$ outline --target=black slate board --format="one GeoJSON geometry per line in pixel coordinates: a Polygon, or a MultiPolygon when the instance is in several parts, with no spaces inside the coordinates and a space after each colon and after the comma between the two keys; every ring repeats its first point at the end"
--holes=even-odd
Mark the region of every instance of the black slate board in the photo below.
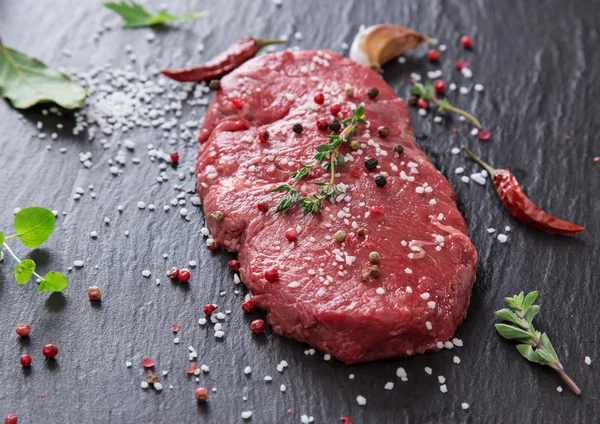
{"type": "MultiPolygon", "coordinates": [[[[142,164],[113,179],[105,164],[115,151],[103,152],[98,141],[91,143],[64,130],[49,153],[44,148],[50,141],[36,138],[35,123],[57,124],[57,118],[42,116],[40,109],[21,113],[0,100],[0,229],[10,228],[13,208],[37,205],[64,211],[49,242],[32,254],[43,269],[65,270],[76,259],[85,259],[85,268],[70,273],[70,287],[61,295],[36,295],[34,284],[18,287],[13,276],[11,258],[0,265],[0,417],[15,411],[23,423],[241,422],[240,411],[252,409],[254,423],[299,423],[301,414],[313,415],[316,423],[336,423],[340,414],[352,417],[355,423],[516,422],[595,422],[600,414],[598,364],[584,365],[584,355],[599,361],[599,261],[600,166],[592,158],[600,155],[596,99],[600,96],[598,35],[599,7],[589,0],[521,2],[473,1],[284,1],[280,9],[270,1],[191,1],[171,5],[173,11],[212,9],[212,17],[187,24],[179,29],[160,29],[152,45],[144,39],[148,30],[118,30],[118,18],[94,1],[67,0],[45,1],[24,0],[0,2],[0,36],[5,43],[58,66],[84,70],[112,59],[116,67],[129,63],[122,46],[133,44],[140,65],[180,65],[184,53],[188,64],[211,57],[233,41],[246,35],[275,36],[301,31],[305,39],[289,43],[304,48],[329,48],[339,51],[342,41],[350,43],[359,25],[389,22],[407,25],[449,45],[440,68],[457,82],[465,80],[452,70],[454,59],[468,59],[476,81],[486,86],[483,94],[453,95],[458,105],[474,112],[495,135],[483,146],[456,117],[440,125],[411,111],[415,134],[429,135],[420,143],[457,190],[457,201],[470,227],[481,260],[467,320],[456,332],[466,345],[454,350],[349,367],[304,354],[306,347],[268,332],[265,337],[255,337],[246,329],[252,317],[242,315],[227,264],[231,254],[210,252],[197,235],[202,223],[201,209],[193,208],[191,223],[180,219],[175,209],[168,214],[137,210],[138,199],[162,205],[174,195],[170,184],[153,184],[158,169],[145,158],[144,144],[161,141],[160,131],[137,130],[131,134],[141,148],[142,164]],[[576,237],[551,236],[517,224],[502,207],[492,188],[460,183],[455,167],[477,168],[462,155],[451,155],[450,149],[464,142],[499,167],[512,167],[532,198],[553,213],[584,225],[587,231],[576,237]],[[541,290],[542,311],[537,327],[548,331],[568,372],[584,391],[581,399],[573,395],[552,371],[524,361],[511,344],[494,333],[492,312],[502,306],[504,296],[533,289],[541,290]],[[192,395],[197,384],[184,375],[190,343],[199,351],[199,362],[210,365],[210,373],[201,376],[201,385],[218,388],[207,404],[198,406],[192,395]],[[197,326],[201,305],[213,301],[230,310],[224,340],[214,339],[211,329],[197,326]],[[144,374],[139,361],[148,354],[168,373],[162,394],[139,388],[144,374]],[[199,261],[188,289],[168,283],[162,272],[170,265],[192,259],[199,261]],[[88,284],[100,284],[105,298],[100,307],[91,307],[85,295],[88,284]],[[44,343],[55,342],[60,350],[57,362],[44,364],[40,352],[44,343]],[[71,199],[74,188],[94,183],[98,198],[71,199]],[[485,230],[510,225],[509,242],[502,245],[485,230]],[[12,329],[24,321],[34,327],[30,340],[19,340],[12,329]],[[95,155],[93,169],[83,169],[76,155],[89,150],[95,155]],[[31,371],[22,371],[17,356],[30,351],[35,358],[31,371]],[[457,41],[465,33],[475,37],[474,52],[464,52],[457,41]],[[95,44],[91,35],[107,22],[114,27],[95,44]],[[179,346],[172,343],[171,323],[183,324],[179,346]],[[159,288],[140,274],[145,268],[164,281],[159,288]],[[408,370],[409,382],[401,382],[394,374],[399,365],[408,370]],[[439,392],[438,374],[447,377],[448,394],[439,392]],[[290,365],[281,375],[275,368],[281,359],[290,365]],[[355,396],[366,396],[368,404],[360,408],[355,396]],[[207,48],[201,57],[195,52],[199,41],[207,48]],[[396,383],[392,392],[382,388],[388,380],[396,383]],[[241,372],[249,364],[253,369],[251,378],[241,372]],[[89,237],[91,229],[101,233],[97,241],[89,237]],[[60,53],[64,47],[73,51],[72,58],[60,53]],[[120,216],[115,208],[119,203],[127,207],[120,216]],[[103,226],[103,216],[111,217],[111,226],[103,226]],[[264,375],[273,375],[273,383],[264,383],[264,375]],[[426,365],[434,369],[431,376],[423,372],[426,365]],[[131,370],[125,367],[126,359],[135,362],[131,370]],[[280,393],[279,384],[287,384],[287,393],[280,393]],[[453,364],[453,355],[461,357],[460,365],[453,364]]],[[[400,96],[407,97],[410,73],[439,69],[426,60],[424,47],[407,54],[407,63],[386,66],[385,78],[400,96]]],[[[193,166],[196,147],[179,147],[184,165],[193,166]]],[[[66,129],[73,123],[65,116],[66,129]]]]}

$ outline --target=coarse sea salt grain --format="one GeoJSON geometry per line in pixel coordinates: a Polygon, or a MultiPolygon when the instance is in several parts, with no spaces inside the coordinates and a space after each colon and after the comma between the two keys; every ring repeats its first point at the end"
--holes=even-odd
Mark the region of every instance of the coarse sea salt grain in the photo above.
{"type": "Polygon", "coordinates": [[[461,179],[462,182],[468,184],[470,182],[470,178],[467,176],[462,176],[461,179]]]}
{"type": "Polygon", "coordinates": [[[455,147],[451,149],[451,153],[455,155],[459,154],[460,153],[460,149],[457,147],[455,147]]]}
{"type": "Polygon", "coordinates": [[[453,362],[456,364],[460,364],[461,363],[461,359],[457,356],[454,356],[453,358],[453,362]]]}
{"type": "Polygon", "coordinates": [[[407,378],[407,373],[403,367],[398,367],[396,371],[396,375],[400,378],[407,378]]]}
{"type": "Polygon", "coordinates": [[[360,395],[358,396],[357,396],[356,400],[359,405],[362,406],[366,405],[367,401],[366,398],[361,395],[360,395]]]}
{"type": "Polygon", "coordinates": [[[418,110],[418,114],[423,117],[427,115],[427,110],[422,108],[418,110]]]}
{"type": "Polygon", "coordinates": [[[447,393],[448,391],[447,386],[444,384],[443,383],[440,387],[440,391],[443,393],[447,393]]]}
{"type": "Polygon", "coordinates": [[[556,388],[557,392],[562,393],[563,390],[561,386],[559,386],[556,388]]]}
{"type": "Polygon", "coordinates": [[[470,405],[468,403],[464,402],[460,404],[462,405],[461,406],[463,410],[465,410],[469,409],[470,405]]]}
{"type": "Polygon", "coordinates": [[[143,276],[147,278],[151,276],[151,271],[149,270],[143,270],[142,273],[143,276]]]}
{"type": "Polygon", "coordinates": [[[425,367],[424,369],[427,374],[430,375],[432,374],[432,368],[428,367],[425,367]]]}
{"type": "Polygon", "coordinates": [[[243,411],[241,414],[241,418],[246,419],[250,419],[252,416],[252,411],[243,411]]]}
{"type": "Polygon", "coordinates": [[[504,234],[498,234],[497,238],[500,243],[506,243],[508,239],[508,237],[504,234]]]}
{"type": "Polygon", "coordinates": [[[394,383],[392,382],[388,382],[384,385],[384,389],[388,390],[392,390],[394,387],[394,383]]]}
{"type": "Polygon", "coordinates": [[[82,260],[77,260],[73,262],[74,266],[78,268],[83,267],[84,263],[84,261],[82,260]]]}
{"type": "Polygon", "coordinates": [[[590,366],[592,364],[592,360],[591,357],[587,356],[585,356],[584,361],[586,365],[590,366]]]}

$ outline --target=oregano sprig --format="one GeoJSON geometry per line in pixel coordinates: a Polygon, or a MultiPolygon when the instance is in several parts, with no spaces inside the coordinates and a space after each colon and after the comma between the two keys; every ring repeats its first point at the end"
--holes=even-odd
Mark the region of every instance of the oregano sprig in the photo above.
{"type": "MultiPolygon", "coordinates": [[[[338,194],[346,193],[342,186],[335,184],[335,175],[337,167],[344,168],[346,164],[343,155],[338,151],[343,144],[348,144],[359,129],[359,125],[364,125],[368,123],[364,118],[364,106],[360,105],[354,112],[352,117],[343,120],[344,129],[338,136],[333,132],[329,135],[327,143],[322,144],[315,147],[316,153],[313,158],[316,164],[320,164],[322,168],[330,172],[330,182],[315,182],[314,184],[322,188],[306,197],[300,198],[299,193],[294,187],[287,184],[281,185],[270,191],[275,192],[285,192],[286,196],[278,204],[275,213],[286,213],[291,207],[297,203],[301,206],[304,214],[316,213],[321,209],[323,200],[328,200],[338,194]]],[[[307,176],[315,164],[308,162],[291,174],[295,184],[307,176]]]]}
{"type": "Polygon", "coordinates": [[[448,111],[454,112],[463,116],[470,120],[480,131],[483,128],[481,124],[474,116],[467,112],[451,105],[447,99],[441,99],[436,96],[434,86],[429,81],[424,85],[419,82],[414,82],[410,89],[411,94],[419,96],[425,100],[434,102],[438,106],[438,110],[440,113],[444,113],[448,111]]]}
{"type": "Polygon", "coordinates": [[[504,308],[495,312],[496,317],[504,321],[508,322],[508,324],[503,323],[495,324],[495,328],[501,336],[507,339],[520,341],[522,343],[516,346],[520,354],[528,360],[539,364],[549,366],[555,370],[572,390],[577,395],[581,395],[581,390],[565,372],[563,367],[546,333],[535,330],[532,323],[533,319],[540,310],[540,305],[533,305],[540,292],[534,291],[526,295],[522,291],[519,295],[505,298],[510,308],[504,308]]]}
{"type": "Polygon", "coordinates": [[[50,271],[43,277],[35,271],[36,265],[32,259],[20,260],[6,242],[6,240],[17,238],[27,247],[32,248],[38,247],[46,241],[54,229],[55,221],[55,217],[53,213],[45,208],[35,207],[29,207],[18,212],[15,216],[14,224],[15,233],[7,237],[0,231],[0,255],[2,246],[12,256],[17,263],[14,268],[15,278],[18,284],[25,284],[29,282],[32,276],[37,277],[40,281],[37,292],[59,292],[65,289],[68,285],[68,279],[62,274],[55,271],[50,271]]]}

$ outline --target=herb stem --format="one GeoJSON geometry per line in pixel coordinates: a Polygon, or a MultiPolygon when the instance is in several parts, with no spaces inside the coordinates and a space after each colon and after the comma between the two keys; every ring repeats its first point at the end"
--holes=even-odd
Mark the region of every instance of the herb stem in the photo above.
{"type": "Polygon", "coordinates": [[[560,376],[563,380],[576,395],[581,395],[581,391],[580,389],[576,384],[566,373],[560,362],[556,362],[556,366],[552,366],[552,367],[560,376]]]}
{"type": "Polygon", "coordinates": [[[461,145],[461,149],[465,151],[473,160],[484,168],[489,173],[493,180],[495,178],[497,171],[497,170],[493,168],[488,164],[482,160],[469,149],[464,145],[461,145]]]}
{"type": "MultiPolygon", "coordinates": [[[[340,146],[337,147],[332,151],[330,159],[331,169],[330,185],[333,185],[335,181],[335,164],[340,146]]],[[[339,136],[348,143],[351,139],[347,139],[348,135],[352,134],[354,130],[358,127],[358,124],[351,124],[343,130],[343,131],[339,136]]]]}
{"type": "Polygon", "coordinates": [[[480,130],[483,128],[481,124],[474,116],[467,112],[461,109],[455,107],[447,103],[441,104],[439,100],[436,96],[433,96],[432,99],[437,105],[445,110],[449,110],[454,112],[467,118],[480,130]]]}
{"type": "MultiPolygon", "coordinates": [[[[16,255],[8,245],[4,242],[3,245],[12,257],[19,263],[23,262],[16,256],[16,255]]],[[[34,271],[31,273],[41,280],[44,280],[44,278],[40,275],[34,271]]]]}

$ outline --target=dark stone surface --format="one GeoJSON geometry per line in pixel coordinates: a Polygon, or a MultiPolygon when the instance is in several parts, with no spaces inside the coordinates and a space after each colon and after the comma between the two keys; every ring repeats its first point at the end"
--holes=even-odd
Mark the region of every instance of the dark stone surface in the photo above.
{"type": "MultiPolygon", "coordinates": [[[[83,70],[105,63],[110,56],[118,67],[128,63],[123,45],[134,44],[139,66],[181,65],[183,53],[190,63],[206,59],[243,35],[276,36],[301,31],[305,39],[289,43],[304,48],[331,48],[339,51],[342,41],[350,42],[359,25],[389,22],[408,25],[449,45],[442,57],[443,78],[461,83],[465,80],[453,70],[453,60],[468,59],[475,78],[464,85],[483,83],[485,92],[450,96],[460,106],[474,112],[495,135],[485,146],[468,133],[470,127],[452,117],[442,124],[434,124],[432,114],[422,119],[411,109],[415,134],[430,135],[420,143],[456,189],[458,203],[469,224],[481,260],[467,320],[456,332],[466,346],[449,351],[348,367],[340,363],[323,361],[323,355],[305,356],[306,347],[270,333],[256,338],[247,329],[252,317],[242,315],[227,264],[230,254],[209,252],[198,233],[202,225],[201,210],[192,207],[191,222],[182,221],[174,208],[168,213],[136,209],[138,199],[161,206],[173,197],[172,183],[156,185],[157,168],[145,156],[145,143],[164,143],[160,131],[136,130],[128,136],[138,143],[142,165],[128,165],[123,176],[112,178],[105,162],[116,153],[79,137],[69,136],[72,120],[63,117],[66,126],[50,152],[44,148],[50,141],[36,138],[35,122],[58,123],[57,117],[43,117],[38,109],[21,113],[0,100],[0,230],[10,230],[13,208],[37,205],[68,212],[58,218],[54,235],[35,254],[42,270],[64,270],[77,259],[85,259],[85,267],[70,273],[70,287],[62,294],[36,295],[34,283],[18,287],[12,274],[13,259],[6,257],[0,268],[0,417],[14,411],[23,423],[241,422],[240,412],[252,409],[255,423],[299,423],[301,414],[313,415],[316,423],[335,423],[340,415],[352,416],[355,423],[516,422],[595,422],[600,414],[599,388],[599,259],[600,166],[592,158],[600,155],[596,99],[600,96],[598,35],[599,9],[593,1],[374,1],[285,1],[280,9],[268,1],[190,1],[172,6],[175,11],[211,8],[212,16],[174,29],[160,29],[152,45],[144,39],[148,30],[117,30],[117,18],[94,1],[69,0],[51,1],[20,0],[0,2],[0,35],[5,43],[55,65],[83,70]],[[573,238],[550,235],[517,224],[502,207],[492,187],[461,183],[453,169],[464,165],[469,173],[477,168],[462,155],[451,155],[450,148],[466,143],[496,166],[512,168],[531,197],[550,212],[586,226],[586,232],[573,238]],[[494,333],[492,312],[502,306],[504,296],[539,288],[542,308],[537,327],[548,332],[568,372],[584,391],[581,399],[575,397],[552,371],[523,360],[511,344],[494,333]],[[198,406],[192,395],[198,384],[185,376],[188,345],[193,345],[211,372],[200,377],[202,385],[218,388],[207,404],[198,406]],[[214,339],[211,327],[198,327],[201,306],[210,301],[233,311],[226,319],[224,340],[214,339]],[[158,371],[169,370],[163,393],[139,388],[145,373],[139,364],[145,355],[155,359],[158,371]],[[199,261],[188,288],[169,283],[163,273],[167,267],[193,259],[199,261]],[[91,307],[86,297],[86,287],[98,283],[104,294],[102,305],[91,307]],[[95,184],[98,199],[71,199],[75,187],[95,184]],[[500,228],[510,224],[509,243],[502,245],[485,231],[489,227],[500,228]],[[59,346],[57,361],[43,363],[41,347],[51,341],[59,346]],[[30,339],[18,340],[13,327],[27,321],[33,328],[30,339]],[[23,372],[17,359],[22,352],[32,352],[34,362],[31,371],[23,372]],[[465,52],[457,42],[463,33],[474,36],[475,51],[465,52]],[[88,150],[94,154],[93,169],[84,169],[76,156],[88,150]],[[115,27],[95,45],[91,35],[107,22],[115,27]],[[173,345],[172,322],[182,325],[180,345],[173,345]],[[399,365],[408,370],[409,382],[401,382],[394,374],[399,365]],[[448,394],[439,392],[438,374],[447,377],[448,394]],[[285,359],[290,365],[283,373],[276,372],[276,364],[285,359]],[[201,40],[207,51],[199,58],[195,49],[201,40]],[[356,395],[367,397],[367,407],[357,406],[356,395]],[[586,354],[597,360],[590,368],[582,362],[586,354]],[[153,270],[152,280],[141,277],[143,269],[153,270]],[[392,392],[382,388],[388,380],[396,383],[392,392]],[[253,369],[251,378],[241,372],[249,364],[253,369]],[[63,47],[74,51],[71,58],[61,54],[63,47]],[[119,203],[127,208],[120,216],[115,208],[119,203]],[[90,239],[92,229],[100,233],[98,240],[90,239]],[[461,410],[461,401],[472,405],[468,411],[461,410]],[[264,383],[264,375],[273,375],[273,383],[264,383]],[[112,218],[109,227],[103,224],[104,215],[112,218]],[[279,392],[280,383],[288,386],[285,395],[279,392]],[[461,357],[461,365],[453,364],[453,355],[461,357]],[[433,368],[433,376],[424,373],[425,366],[433,368]],[[125,368],[125,360],[133,360],[133,368],[125,368]]],[[[406,98],[410,73],[438,69],[426,60],[424,46],[408,54],[405,66],[394,63],[386,67],[385,79],[406,98]]],[[[193,166],[196,148],[180,146],[182,164],[193,166]]],[[[16,247],[24,257],[27,249],[16,247]]]]}

